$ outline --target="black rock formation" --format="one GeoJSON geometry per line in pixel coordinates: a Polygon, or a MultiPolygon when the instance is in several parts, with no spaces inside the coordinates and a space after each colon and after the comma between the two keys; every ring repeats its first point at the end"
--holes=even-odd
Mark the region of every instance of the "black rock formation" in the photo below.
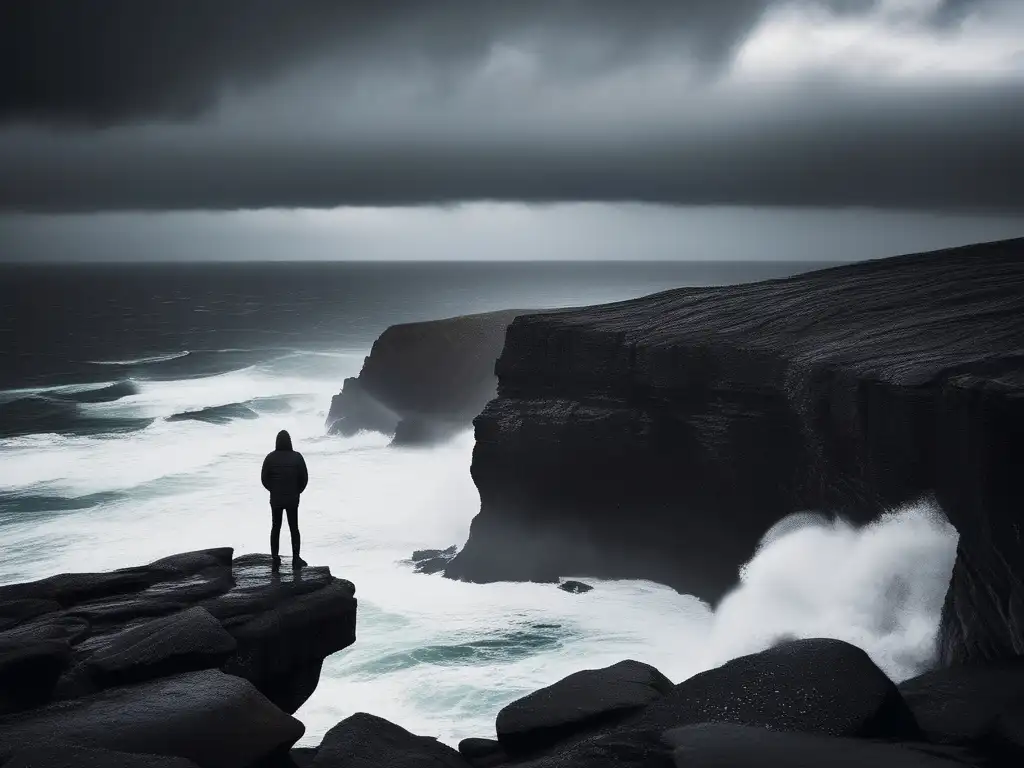
{"type": "Polygon", "coordinates": [[[141,567],[91,574],[63,574],[34,582],[0,587],[0,707],[0,714],[36,707],[52,699],[65,700],[91,696],[104,690],[205,669],[219,669],[245,679],[281,709],[293,713],[315,688],[323,658],[354,643],[356,607],[352,583],[332,577],[327,568],[316,567],[276,574],[267,555],[248,555],[233,559],[230,547],[175,555],[141,567]]]}
{"type": "Polygon", "coordinates": [[[592,590],[592,586],[582,582],[573,580],[568,580],[561,583],[558,588],[563,591],[573,594],[580,594],[588,592],[592,590]]]}
{"type": "Polygon", "coordinates": [[[445,571],[447,576],[475,581],[548,580],[568,574],[652,579],[713,601],[728,590],[765,531],[788,513],[812,508],[842,514],[854,521],[868,521],[885,509],[932,494],[960,533],[959,552],[943,617],[941,652],[946,662],[990,659],[1024,652],[1024,539],[1020,532],[1020,469],[1024,464],[1024,239],[865,262],[756,284],[675,290],[621,303],[516,317],[497,365],[499,393],[477,417],[472,473],[483,502],[465,546],[445,571]]]}
{"type": "Polygon", "coordinates": [[[384,766],[391,768],[469,768],[469,765],[457,751],[433,738],[415,735],[396,725],[370,714],[358,713],[335,725],[325,736],[312,763],[312,768],[377,768],[384,766]]]}
{"type": "Polygon", "coordinates": [[[361,431],[374,431],[393,436],[396,444],[427,444],[442,441],[471,426],[472,420],[496,393],[495,361],[501,350],[507,327],[522,310],[508,310],[439,320],[397,325],[387,328],[375,342],[358,376],[345,380],[342,391],[333,398],[326,425],[332,434],[351,435],[361,431]]]}

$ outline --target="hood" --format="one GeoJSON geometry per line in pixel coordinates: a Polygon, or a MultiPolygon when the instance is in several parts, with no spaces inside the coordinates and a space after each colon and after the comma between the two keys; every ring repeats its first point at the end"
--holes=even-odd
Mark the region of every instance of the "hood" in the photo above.
{"type": "Polygon", "coordinates": [[[282,430],[277,434],[275,450],[292,450],[292,444],[290,436],[286,430],[282,430]]]}

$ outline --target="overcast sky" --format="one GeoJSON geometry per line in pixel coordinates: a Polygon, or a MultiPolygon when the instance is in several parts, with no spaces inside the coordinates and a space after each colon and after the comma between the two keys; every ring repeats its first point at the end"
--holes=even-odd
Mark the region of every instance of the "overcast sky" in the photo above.
{"type": "Polygon", "coordinates": [[[0,0],[0,259],[149,258],[858,258],[1024,234],[1024,1],[1010,0],[420,0],[340,3],[326,0],[0,0]]]}

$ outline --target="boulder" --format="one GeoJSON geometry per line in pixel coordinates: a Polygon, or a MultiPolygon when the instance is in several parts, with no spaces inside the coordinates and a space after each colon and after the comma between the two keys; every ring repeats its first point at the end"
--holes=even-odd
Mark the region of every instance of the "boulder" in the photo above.
{"type": "Polygon", "coordinates": [[[573,594],[581,594],[591,591],[593,587],[582,582],[571,580],[563,581],[559,586],[560,590],[573,594]]]}
{"type": "Polygon", "coordinates": [[[470,768],[469,763],[455,750],[430,737],[417,736],[396,725],[376,716],[364,713],[357,713],[334,726],[325,736],[318,749],[312,764],[313,768],[408,768],[470,768]]]}
{"type": "Polygon", "coordinates": [[[539,751],[568,737],[610,725],[639,710],[673,689],[673,683],[655,668],[637,661],[626,660],[605,668],[580,671],[511,703],[498,712],[496,726],[498,741],[511,756],[539,751]]]}
{"type": "Polygon", "coordinates": [[[5,764],[5,768],[197,768],[195,763],[185,758],[160,755],[118,752],[67,745],[37,745],[20,750],[5,764]]]}
{"type": "Polygon", "coordinates": [[[819,734],[779,731],[730,723],[702,723],[669,730],[664,735],[665,741],[672,746],[676,765],[687,768],[838,768],[864,768],[869,765],[884,768],[961,768],[975,763],[963,762],[954,755],[933,754],[906,745],[882,743],[850,738],[832,738],[819,734]]]}
{"type": "Polygon", "coordinates": [[[481,738],[467,738],[459,742],[458,749],[461,756],[474,768],[496,768],[510,762],[510,758],[497,740],[481,738]]]}
{"type": "Polygon", "coordinates": [[[1012,729],[1015,709],[1024,705],[1024,658],[988,665],[958,666],[934,670],[902,683],[897,687],[925,736],[936,743],[969,745],[986,743],[992,739],[1004,717],[1007,728],[1012,729]]]}
{"type": "Polygon", "coordinates": [[[0,762],[29,747],[55,742],[120,752],[186,757],[202,768],[245,768],[257,761],[288,750],[304,732],[302,724],[273,705],[246,680],[215,670],[203,670],[111,689],[80,699],[53,703],[39,709],[0,718],[0,762]]]}
{"type": "Polygon", "coordinates": [[[887,738],[909,740],[920,738],[920,732],[911,713],[895,685],[871,660],[865,652],[846,642],[830,639],[810,639],[786,642],[760,653],[737,658],[719,667],[691,677],[646,708],[633,726],[640,729],[665,729],[698,723],[721,722],[791,731],[811,732],[836,737],[887,738]]]}

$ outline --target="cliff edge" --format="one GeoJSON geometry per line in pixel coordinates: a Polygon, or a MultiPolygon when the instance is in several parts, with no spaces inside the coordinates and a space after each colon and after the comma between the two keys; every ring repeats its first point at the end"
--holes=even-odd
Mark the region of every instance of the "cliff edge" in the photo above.
{"type": "Polygon", "coordinates": [[[1024,238],[859,263],[756,284],[673,290],[626,302],[515,318],[497,364],[498,394],[477,418],[472,474],[482,498],[468,541],[446,570],[449,577],[478,581],[545,580],[571,575],[653,579],[713,601],[724,595],[765,531],[787,513],[809,509],[832,511],[862,523],[901,503],[932,494],[960,533],[958,555],[944,612],[940,646],[946,662],[988,659],[1024,652],[1024,546],[1018,477],[1024,464],[1024,238]]]}
{"type": "Polygon", "coordinates": [[[374,431],[393,436],[396,443],[427,443],[443,439],[471,426],[472,420],[495,395],[497,383],[493,366],[501,350],[507,327],[522,310],[506,310],[495,312],[390,326],[377,338],[358,376],[346,379],[341,392],[332,399],[326,426],[332,434],[351,435],[363,430],[374,431]]]}

